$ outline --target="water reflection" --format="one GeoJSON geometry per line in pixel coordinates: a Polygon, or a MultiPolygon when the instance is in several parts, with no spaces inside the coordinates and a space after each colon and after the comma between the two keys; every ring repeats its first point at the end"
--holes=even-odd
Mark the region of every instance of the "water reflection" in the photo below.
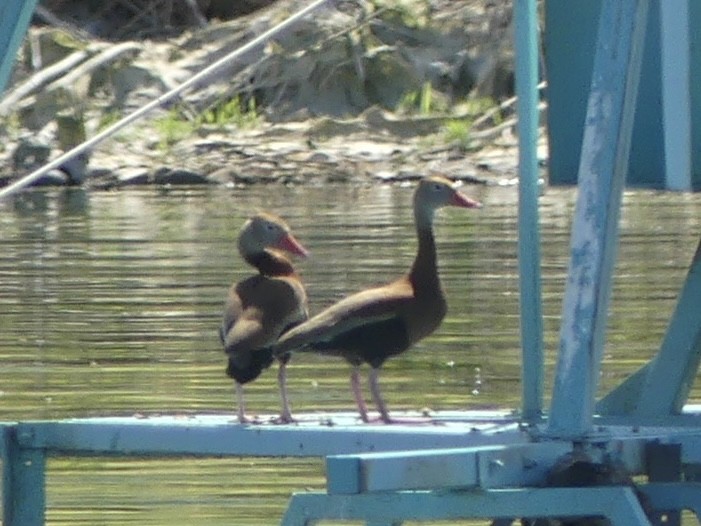
{"type": "MultiPolygon", "coordinates": [[[[257,209],[272,209],[285,217],[313,256],[298,265],[308,285],[312,313],[359,288],[385,282],[408,269],[416,247],[410,209],[412,188],[377,185],[291,188],[277,186],[226,190],[207,188],[90,193],[79,189],[27,191],[11,201],[0,202],[0,331],[0,379],[3,420],[128,413],[207,411],[235,413],[232,385],[224,374],[225,360],[215,334],[227,285],[250,273],[236,255],[235,238],[244,219],[257,209]]],[[[391,409],[456,409],[518,405],[520,373],[515,190],[508,188],[470,188],[466,190],[487,205],[481,211],[442,210],[436,222],[439,260],[450,312],[438,332],[383,368],[383,388],[391,409]]],[[[114,459],[52,459],[49,474],[49,520],[58,524],[232,524],[269,524],[277,522],[291,490],[323,486],[321,463],[307,460],[193,460],[172,462],[114,459]]],[[[701,196],[633,191],[625,194],[620,255],[617,269],[602,390],[610,388],[648,359],[658,346],[696,245],[701,224],[701,196]]],[[[549,393],[565,274],[574,192],[550,188],[541,199],[544,313],[549,393]]],[[[328,411],[353,409],[344,361],[308,355],[294,359],[289,371],[293,411],[328,411]]],[[[267,372],[246,391],[250,410],[273,413],[279,409],[274,374],[267,372]]]]}

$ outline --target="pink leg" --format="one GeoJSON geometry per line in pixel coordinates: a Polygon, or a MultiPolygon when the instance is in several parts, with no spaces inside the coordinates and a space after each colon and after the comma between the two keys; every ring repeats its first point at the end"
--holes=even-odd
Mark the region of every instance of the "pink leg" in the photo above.
{"type": "Polygon", "coordinates": [[[351,372],[350,381],[352,391],[362,422],[368,423],[369,421],[367,407],[364,400],[361,389],[360,369],[359,366],[354,366],[351,372]]]}
{"type": "Polygon", "coordinates": [[[379,370],[375,368],[371,368],[369,375],[369,383],[372,396],[376,406],[380,414],[380,419],[385,423],[390,423],[391,421],[386,405],[380,391],[379,382],[379,370]]]}
{"type": "Polygon", "coordinates": [[[371,368],[369,375],[369,379],[370,389],[375,403],[380,414],[380,420],[386,424],[396,423],[397,424],[431,424],[434,422],[430,419],[424,418],[409,418],[401,419],[391,418],[385,402],[381,394],[379,383],[379,369],[371,368]]]}
{"type": "Polygon", "coordinates": [[[249,421],[245,415],[245,408],[244,391],[243,386],[239,383],[235,381],[235,389],[238,408],[238,417],[239,423],[246,423],[249,421]]]}
{"type": "Polygon", "coordinates": [[[282,411],[276,422],[279,423],[290,423],[295,421],[290,410],[287,390],[287,386],[286,363],[281,361],[279,365],[278,376],[278,383],[280,392],[282,407],[282,411]]]}
{"type": "Polygon", "coordinates": [[[248,423],[256,424],[260,423],[259,417],[250,418],[246,416],[244,394],[244,386],[235,381],[235,388],[238,407],[238,411],[237,415],[238,417],[239,423],[243,424],[248,423]]]}

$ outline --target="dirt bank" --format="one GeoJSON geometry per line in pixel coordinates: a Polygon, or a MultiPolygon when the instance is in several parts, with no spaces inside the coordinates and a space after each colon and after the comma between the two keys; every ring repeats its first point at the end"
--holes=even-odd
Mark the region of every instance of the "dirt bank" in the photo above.
{"type": "MultiPolygon", "coordinates": [[[[513,87],[510,2],[500,1],[408,1],[404,2],[338,3],[276,38],[260,52],[247,55],[214,78],[99,145],[89,155],[53,173],[45,182],[110,187],[134,184],[249,184],[257,182],[294,182],[393,180],[440,172],[456,178],[493,183],[510,183],[515,176],[516,150],[512,96],[513,87]]],[[[1,125],[9,140],[2,146],[2,181],[6,182],[33,169],[157,97],[288,16],[307,2],[282,0],[229,21],[214,20],[199,2],[201,17],[186,22],[175,17],[163,33],[144,40],[144,14],[140,24],[122,19],[119,33],[105,31],[108,1],[99,13],[68,11],[52,23],[45,17],[31,29],[10,86],[0,103],[1,125]]],[[[43,4],[48,9],[62,3],[56,0],[43,4]]]]}

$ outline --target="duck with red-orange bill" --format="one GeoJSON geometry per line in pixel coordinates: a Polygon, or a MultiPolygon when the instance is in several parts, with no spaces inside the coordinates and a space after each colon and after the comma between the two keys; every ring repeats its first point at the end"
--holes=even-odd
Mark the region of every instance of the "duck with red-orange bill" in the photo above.
{"type": "Polygon", "coordinates": [[[364,290],[343,299],[283,334],[275,346],[274,354],[283,356],[296,351],[310,351],[344,357],[352,366],[350,381],[352,392],[362,420],[369,423],[369,414],[361,392],[360,365],[370,365],[369,383],[371,394],[383,423],[392,422],[379,385],[379,370],[386,360],[404,352],[438,328],[447,312],[447,304],[438,273],[436,248],[433,231],[434,212],[443,207],[479,208],[482,204],[460,192],[453,182],[443,176],[431,176],[421,179],[414,193],[413,208],[418,247],[414,261],[407,274],[385,285],[364,290]]]}
{"type": "Polygon", "coordinates": [[[258,273],[231,286],[226,299],[223,318],[219,333],[221,342],[228,357],[227,375],[234,380],[238,405],[238,419],[242,423],[251,421],[246,414],[243,385],[254,380],[277,359],[279,363],[278,379],[282,408],[278,421],[284,423],[293,421],[288,399],[286,380],[286,367],[290,356],[288,352],[273,356],[273,346],[283,332],[306,320],[308,316],[307,298],[305,288],[291,261],[290,255],[306,257],[309,253],[293,236],[289,227],[281,218],[269,213],[259,213],[250,218],[243,226],[238,239],[238,248],[241,256],[249,264],[257,269],[258,273]]]}

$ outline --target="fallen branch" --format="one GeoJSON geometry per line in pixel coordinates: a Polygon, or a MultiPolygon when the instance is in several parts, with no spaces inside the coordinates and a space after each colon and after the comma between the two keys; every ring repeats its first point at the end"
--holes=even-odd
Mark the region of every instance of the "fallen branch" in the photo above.
{"type": "Polygon", "coordinates": [[[0,103],[0,116],[5,116],[13,111],[15,105],[20,101],[71,69],[86,59],[89,55],[88,50],[82,50],[73,53],[65,58],[54,64],[41,70],[33,75],[27,80],[9,92],[0,103]]]}
{"type": "Polygon", "coordinates": [[[134,42],[124,42],[116,45],[110,45],[63,76],[47,86],[46,90],[49,91],[62,88],[68,88],[84,75],[86,75],[108,63],[112,62],[131,52],[140,52],[141,46],[134,42]]]}
{"type": "MultiPolygon", "coordinates": [[[[497,114],[514,105],[518,100],[516,96],[510,98],[505,100],[497,106],[493,107],[488,110],[482,115],[473,121],[472,128],[478,127],[485,122],[493,118],[497,114]]],[[[543,81],[537,85],[537,89],[540,90],[544,89],[548,83],[545,81],[543,81]]]]}
{"type": "MultiPolygon", "coordinates": [[[[491,139],[501,134],[504,130],[516,125],[518,121],[518,117],[514,116],[493,127],[475,132],[470,132],[469,139],[486,140],[491,139]]],[[[548,107],[545,102],[540,102],[538,105],[538,111],[541,112],[548,107]]]]}
{"type": "MultiPolygon", "coordinates": [[[[88,54],[93,54],[95,49],[103,48],[101,51],[56,80],[45,86],[41,93],[45,94],[60,89],[69,89],[82,77],[90,73],[106,64],[114,61],[120,58],[127,53],[137,52],[141,49],[140,45],[134,42],[125,42],[117,45],[110,45],[106,47],[102,44],[91,46],[87,51],[88,54]]],[[[7,101],[3,101],[0,105],[0,115],[4,115],[19,108],[30,106],[36,103],[36,95],[28,95],[19,100],[13,97],[12,104],[12,108],[6,107],[7,101]]]]}

